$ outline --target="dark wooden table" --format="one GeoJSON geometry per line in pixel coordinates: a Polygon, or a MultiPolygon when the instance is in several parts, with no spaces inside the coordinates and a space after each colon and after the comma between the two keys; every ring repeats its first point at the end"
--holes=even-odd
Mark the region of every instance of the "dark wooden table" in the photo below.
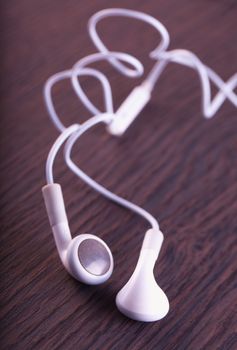
{"type": "MultiPolygon", "coordinates": [[[[80,58],[95,51],[88,35],[86,27],[89,17],[98,10],[111,6],[109,1],[39,1],[22,0],[1,2],[1,49],[1,278],[1,349],[164,349],[217,350],[237,349],[237,306],[236,269],[237,247],[236,241],[237,225],[237,110],[227,101],[212,120],[206,121],[201,115],[199,79],[191,70],[171,64],[162,77],[149,104],[122,139],[113,138],[101,127],[95,128],[75,146],[74,159],[89,174],[110,189],[144,207],[159,219],[165,240],[155,272],[158,281],[169,297],[171,309],[167,317],[159,322],[147,324],[128,320],[117,311],[114,300],[116,295],[133,271],[147,224],[139,217],[107,201],[85,185],[68,170],[60,156],[55,167],[56,180],[62,183],[72,232],[76,234],[86,232],[96,233],[108,243],[114,255],[115,269],[112,277],[106,284],[96,287],[82,285],[68,275],[60,263],[46,215],[40,188],[45,184],[44,169],[47,152],[58,134],[48,118],[42,98],[42,85],[51,74],[69,68],[80,58]]],[[[235,0],[215,1],[121,1],[113,1],[113,6],[137,9],[155,15],[168,29],[171,36],[171,48],[189,48],[226,80],[237,71],[237,4],[235,0]]],[[[147,54],[160,41],[155,31],[140,22],[116,19],[102,22],[99,28],[108,46],[116,50],[131,52],[143,61],[147,72],[152,64],[147,54]]],[[[54,91],[57,109],[66,125],[87,119],[89,115],[73,94],[69,82],[58,84],[54,91]]],[[[122,77],[107,63],[97,65],[110,77],[116,108],[122,102],[132,88],[140,82],[122,77]]],[[[103,106],[99,84],[92,79],[83,79],[83,83],[98,106],[103,106]]]]}

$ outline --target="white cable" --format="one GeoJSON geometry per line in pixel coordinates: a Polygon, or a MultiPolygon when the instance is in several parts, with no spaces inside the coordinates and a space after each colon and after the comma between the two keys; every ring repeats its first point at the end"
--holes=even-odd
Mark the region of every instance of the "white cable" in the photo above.
{"type": "Polygon", "coordinates": [[[90,35],[92,40],[99,51],[107,54],[108,60],[118,71],[127,76],[134,77],[138,76],[134,70],[129,69],[116,58],[113,55],[103,43],[98,34],[96,28],[98,22],[107,17],[122,16],[135,18],[148,23],[156,29],[161,34],[161,42],[159,46],[150,53],[150,57],[158,60],[149,74],[145,82],[149,87],[152,90],[155,84],[168,63],[171,61],[190,67],[196,70],[199,75],[201,81],[202,95],[202,111],[205,117],[208,118],[213,117],[227,97],[237,108],[237,96],[233,91],[237,84],[237,77],[235,73],[226,83],[221,79],[219,75],[201,62],[196,55],[189,51],[185,50],[179,50],[167,51],[169,43],[169,35],[166,29],[161,22],[150,16],[141,12],[124,9],[118,9],[107,9],[98,12],[90,18],[88,26],[90,35]],[[211,94],[210,79],[220,90],[211,102],[211,94]]]}
{"type": "Polygon", "coordinates": [[[46,165],[46,180],[48,184],[50,184],[54,183],[53,170],[53,166],[56,156],[60,149],[63,144],[70,135],[80,128],[80,125],[78,124],[74,124],[69,127],[64,129],[64,130],[58,137],[51,148],[47,158],[46,165]]]}
{"type": "MultiPolygon", "coordinates": [[[[92,75],[98,79],[101,83],[103,90],[104,104],[105,112],[109,113],[113,113],[114,111],[112,93],[111,87],[109,82],[105,75],[99,71],[91,68],[79,68],[77,69],[76,67],[72,69],[71,77],[71,81],[74,78],[78,80],[78,76],[79,77],[83,75],[92,75]]],[[[85,93],[80,84],[78,84],[76,89],[74,89],[76,93],[87,109],[93,114],[97,114],[104,113],[98,109],[89,99],[87,95],[85,93]]]]}
{"type": "MultiPolygon", "coordinates": [[[[85,67],[93,63],[103,60],[109,60],[111,56],[123,62],[129,63],[130,65],[134,67],[134,72],[136,71],[137,76],[143,75],[143,66],[139,60],[129,54],[125,53],[118,52],[100,53],[101,52],[89,55],[81,59],[75,63],[71,72],[71,80],[74,90],[78,96],[91,113],[95,115],[101,113],[89,100],[87,96],[84,93],[81,86],[78,78],[82,69],[82,72],[85,68],[85,67]]],[[[104,90],[104,96],[106,100],[112,99],[112,95],[110,85],[107,78],[104,75],[104,86],[106,81],[109,88],[104,90]]],[[[111,101],[112,109],[106,109],[107,113],[113,112],[113,106],[111,101]]]]}
{"type": "Polygon", "coordinates": [[[149,24],[157,30],[161,36],[161,41],[157,48],[150,53],[151,57],[158,54],[158,53],[166,50],[169,44],[170,39],[169,34],[163,24],[153,17],[144,13],[138,11],[116,8],[111,9],[107,9],[100,11],[95,14],[89,19],[88,26],[89,33],[92,40],[94,44],[100,52],[107,54],[108,59],[111,64],[121,73],[126,76],[131,77],[137,77],[139,76],[138,72],[127,67],[122,63],[113,55],[111,53],[101,40],[97,32],[96,27],[98,22],[103,19],[107,17],[115,17],[119,16],[132,18],[143,21],[149,24]]]}
{"type": "Polygon", "coordinates": [[[52,88],[55,84],[56,83],[67,78],[70,78],[71,74],[71,70],[66,70],[68,71],[64,71],[57,73],[49,78],[46,82],[44,86],[43,92],[44,96],[45,104],[50,118],[59,132],[63,132],[65,129],[65,127],[58,116],[55,109],[52,99],[52,93],[51,95],[52,88]]]}
{"type": "Polygon", "coordinates": [[[120,73],[128,77],[139,77],[143,74],[144,68],[141,62],[135,57],[127,53],[110,51],[104,44],[97,33],[97,25],[99,21],[107,17],[121,16],[133,18],[144,21],[154,27],[159,33],[161,37],[160,44],[150,53],[150,57],[157,61],[142,85],[151,91],[162,73],[169,62],[174,62],[196,70],[200,78],[202,93],[202,112],[206,118],[212,117],[218,110],[227,98],[237,108],[237,96],[234,90],[237,85],[237,73],[232,76],[226,83],[211,69],[202,63],[196,55],[189,51],[180,49],[178,50],[167,51],[170,41],[168,32],[161,22],[150,16],[141,12],[124,9],[109,9],[100,11],[90,18],[88,26],[90,35],[99,52],[92,54],[81,59],[74,65],[72,69],[58,73],[49,78],[44,87],[44,97],[48,112],[51,119],[58,130],[62,133],[55,142],[49,154],[46,165],[46,176],[48,183],[53,183],[53,163],[58,151],[64,142],[68,139],[65,148],[65,159],[67,164],[72,171],[86,183],[104,196],[117,203],[133,211],[147,219],[153,227],[159,227],[156,219],[143,209],[128,201],[114,194],[99,184],[78,168],[71,158],[71,151],[74,144],[83,133],[94,125],[103,122],[107,124],[115,118],[111,87],[107,77],[96,69],[87,66],[95,62],[105,60],[112,64],[120,73]],[[92,114],[97,116],[93,117],[82,125],[76,124],[68,128],[65,127],[56,113],[52,99],[52,87],[58,82],[67,78],[71,79],[72,86],[77,96],[85,106],[92,114]],[[82,88],[80,84],[79,78],[86,75],[94,77],[100,81],[103,90],[105,109],[105,113],[99,110],[90,100],[82,88]],[[211,93],[210,80],[214,83],[219,90],[213,100],[211,100],[211,93]],[[128,68],[125,63],[130,64],[133,68],[128,68]]]}
{"type": "Polygon", "coordinates": [[[107,198],[124,207],[132,211],[145,218],[151,225],[155,229],[159,229],[159,225],[156,219],[152,215],[142,208],[119,196],[110,191],[101,185],[90,177],[84,172],[72,161],[71,156],[72,149],[75,143],[80,137],[83,134],[88,130],[94,126],[100,123],[109,123],[111,120],[111,115],[107,114],[97,115],[97,116],[93,117],[87,121],[69,137],[67,141],[65,146],[64,151],[65,160],[69,168],[79,177],[86,183],[95,190],[107,198]]]}
{"type": "Polygon", "coordinates": [[[225,83],[215,72],[205,65],[192,53],[186,50],[180,50],[166,51],[170,41],[168,32],[161,22],[150,16],[140,12],[126,9],[107,9],[98,12],[90,18],[88,25],[90,35],[95,45],[100,52],[88,56],[81,59],[74,65],[73,69],[58,73],[48,79],[45,85],[44,94],[46,105],[50,116],[53,122],[59,131],[63,131],[65,127],[60,120],[53,105],[51,93],[52,87],[55,83],[66,78],[71,78],[72,84],[76,94],[89,111],[94,115],[102,112],[89,99],[83,90],[78,79],[81,75],[90,75],[96,77],[101,83],[103,89],[105,104],[105,112],[114,113],[111,88],[108,79],[100,72],[94,69],[85,67],[100,60],[107,60],[118,70],[124,75],[132,77],[138,77],[142,75],[144,68],[140,61],[136,58],[128,54],[119,52],[111,52],[102,42],[96,30],[98,22],[106,17],[117,16],[129,17],[144,21],[152,26],[158,31],[161,36],[161,41],[157,48],[150,53],[150,56],[158,60],[149,74],[145,81],[148,87],[152,90],[155,84],[168,63],[171,61],[193,68],[198,72],[201,81],[202,93],[202,112],[206,118],[212,117],[218,110],[227,97],[237,108],[237,96],[233,91],[237,85],[237,74],[234,75],[225,83]],[[211,94],[210,79],[220,89],[211,102],[211,94]],[[126,67],[123,62],[131,64],[133,69],[126,67]]]}
{"type": "MultiPolygon", "coordinates": [[[[47,109],[50,117],[57,129],[61,132],[66,128],[62,123],[59,118],[55,110],[54,105],[52,99],[52,89],[55,84],[60,81],[72,77],[72,75],[77,78],[79,76],[92,76],[96,78],[100,81],[103,91],[105,107],[105,111],[109,113],[113,113],[113,106],[112,93],[109,81],[104,74],[97,70],[90,68],[81,68],[79,69],[75,69],[64,71],[57,73],[49,78],[46,82],[44,86],[44,98],[47,109]]],[[[103,113],[97,109],[95,105],[91,102],[83,90],[80,85],[75,90],[77,95],[82,102],[92,113],[97,114],[103,113]]]]}
{"type": "MultiPolygon", "coordinates": [[[[111,87],[109,82],[105,75],[99,71],[95,69],[85,67],[92,63],[108,59],[107,54],[101,53],[96,53],[87,56],[81,59],[75,64],[71,70],[68,70],[57,73],[49,78],[46,82],[44,86],[44,98],[46,107],[49,115],[56,128],[61,132],[65,129],[64,125],[60,120],[56,112],[52,99],[52,89],[55,84],[60,81],[68,78],[71,79],[72,85],[76,94],[81,101],[90,112],[94,115],[103,113],[93,104],[85,93],[81,86],[79,82],[78,77],[85,76],[92,76],[96,78],[100,81],[103,91],[104,100],[105,108],[105,112],[109,113],[113,113],[114,111],[112,93],[111,87]]],[[[141,75],[143,72],[143,67],[140,61],[134,57],[126,53],[114,52],[110,53],[118,59],[127,63],[134,67],[134,69],[137,73],[137,75],[141,75]]]]}
{"type": "Polygon", "coordinates": [[[237,85],[237,74],[233,75],[226,83],[212,70],[201,62],[196,55],[189,51],[185,50],[174,50],[161,53],[157,56],[163,61],[158,62],[154,67],[150,75],[149,74],[145,82],[149,83],[151,88],[153,88],[160,75],[165,67],[170,61],[175,62],[188,67],[192,68],[197,71],[200,79],[202,91],[202,111],[205,117],[208,118],[212,117],[217,111],[223,103],[227,97],[237,108],[237,97],[233,90],[237,85]],[[210,80],[220,89],[211,102],[211,93],[210,80]],[[163,65],[160,69],[160,67],[163,62],[163,65]]]}
{"type": "Polygon", "coordinates": [[[80,137],[83,134],[88,130],[94,126],[100,123],[108,124],[112,119],[114,115],[108,114],[102,114],[91,118],[87,121],[80,125],[75,124],[65,129],[59,136],[54,143],[48,155],[46,165],[46,180],[48,184],[54,183],[53,170],[53,165],[56,157],[61,147],[65,142],[67,140],[64,150],[64,155],[66,163],[71,170],[86,183],[91,187],[104,196],[118,204],[129,209],[134,212],[143,217],[149,222],[154,229],[159,229],[159,225],[156,219],[149,213],[145,210],[140,207],[121,197],[108,190],[90,177],[84,172],[72,161],[71,156],[72,149],[75,143],[80,137]]]}

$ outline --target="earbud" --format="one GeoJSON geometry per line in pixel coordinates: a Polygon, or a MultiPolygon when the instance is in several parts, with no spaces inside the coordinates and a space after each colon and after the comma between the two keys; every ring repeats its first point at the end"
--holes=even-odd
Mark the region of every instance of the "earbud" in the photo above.
{"type": "Polygon", "coordinates": [[[58,252],[61,260],[66,269],[73,277],[82,282],[93,285],[100,284],[106,281],[112,274],[114,264],[113,261],[113,257],[109,248],[105,242],[97,236],[90,234],[82,234],[72,239],[67,218],[61,187],[59,184],[54,183],[46,185],[42,189],[43,195],[49,220],[53,233],[58,252]]]}
{"type": "Polygon", "coordinates": [[[135,320],[147,322],[160,320],[169,312],[169,302],[167,296],[157,284],[154,277],[153,270],[156,261],[163,241],[163,235],[160,230],[150,229],[146,233],[135,270],[129,280],[116,296],[116,304],[119,310],[125,315],[135,320]]]}

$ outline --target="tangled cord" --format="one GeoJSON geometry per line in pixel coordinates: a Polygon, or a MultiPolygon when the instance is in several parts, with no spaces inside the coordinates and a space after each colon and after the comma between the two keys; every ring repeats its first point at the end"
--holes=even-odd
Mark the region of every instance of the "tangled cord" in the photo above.
{"type": "Polygon", "coordinates": [[[87,67],[93,63],[104,60],[111,64],[118,72],[127,77],[134,78],[142,76],[144,68],[141,62],[135,57],[127,53],[110,51],[103,43],[97,32],[97,23],[107,17],[120,16],[134,18],[146,22],[157,30],[161,38],[159,45],[150,53],[150,57],[156,61],[152,69],[143,82],[147,89],[151,92],[159,78],[169,62],[174,62],[193,69],[197,72],[200,80],[202,93],[202,112],[205,118],[210,118],[214,116],[226,99],[227,99],[237,108],[237,96],[234,90],[237,85],[237,73],[225,82],[210,68],[202,63],[196,55],[189,51],[181,49],[167,51],[170,40],[168,32],[161,22],[149,15],[136,11],[124,9],[107,9],[98,12],[90,18],[88,25],[89,33],[92,40],[99,52],[87,56],[79,60],[71,69],[60,72],[50,77],[47,81],[44,88],[44,97],[49,116],[56,127],[61,134],[54,144],[48,156],[46,167],[46,178],[48,183],[53,183],[53,166],[55,158],[62,145],[67,141],[65,145],[64,154],[66,163],[71,170],[86,183],[104,196],[117,203],[133,211],[147,219],[153,228],[159,228],[157,220],[148,212],[136,205],[118,196],[99,184],[80,169],[71,159],[71,153],[73,146],[80,136],[90,128],[99,123],[103,123],[108,124],[116,118],[116,114],[114,110],[111,86],[106,76],[95,68],[87,67]],[[75,124],[67,128],[62,123],[55,109],[52,98],[52,89],[55,84],[63,79],[70,79],[73,89],[80,100],[91,113],[93,117],[82,124],[75,124]],[[99,110],[88,97],[81,86],[79,78],[82,76],[91,76],[97,79],[101,83],[104,99],[104,111],[99,110]],[[211,89],[210,82],[212,82],[219,90],[211,101],[211,89]],[[132,68],[126,66],[128,63],[132,68]]]}

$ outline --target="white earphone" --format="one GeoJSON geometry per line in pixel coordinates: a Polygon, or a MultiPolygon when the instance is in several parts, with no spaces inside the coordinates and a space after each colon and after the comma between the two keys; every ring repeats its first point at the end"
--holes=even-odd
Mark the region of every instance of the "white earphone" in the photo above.
{"type": "Polygon", "coordinates": [[[202,110],[205,118],[211,118],[227,98],[237,107],[237,97],[233,90],[237,85],[237,74],[234,75],[225,83],[215,72],[205,65],[191,52],[184,50],[177,50],[167,51],[169,43],[169,35],[166,29],[158,20],[141,12],[123,9],[107,9],[99,12],[92,16],[89,22],[89,32],[92,40],[99,51],[81,59],[71,69],[55,74],[45,83],[44,96],[49,115],[60,134],[49,152],[46,165],[46,176],[47,184],[42,190],[49,219],[60,258],[67,271],[76,279],[87,284],[99,284],[105,282],[112,274],[114,265],[112,253],[106,243],[95,235],[89,234],[81,234],[72,239],[65,209],[61,186],[54,182],[53,171],[53,165],[56,156],[64,143],[64,152],[65,162],[72,171],[85,182],[105,197],[133,211],[147,220],[151,227],[146,233],[135,270],[129,280],[117,295],[116,302],[118,309],[127,316],[135,320],[150,322],[162,319],[169,312],[169,303],[165,294],[155,281],[153,270],[163,242],[163,235],[155,218],[144,209],[113,193],[95,181],[79,168],[71,159],[72,147],[82,134],[99,123],[105,124],[106,128],[111,135],[121,136],[132,123],[150,99],[155,84],[168,63],[172,61],[196,70],[200,79],[202,91],[202,110]],[[103,43],[97,33],[96,28],[97,23],[102,19],[111,16],[122,16],[135,18],[146,22],[154,27],[161,36],[161,41],[157,48],[149,54],[156,62],[153,68],[141,85],[136,87],[125,100],[116,112],[114,111],[112,93],[109,81],[104,74],[93,68],[87,67],[92,63],[102,60],[107,60],[117,70],[125,76],[134,78],[143,75],[143,66],[138,59],[126,53],[109,51],[103,43]],[[78,97],[91,113],[94,116],[82,124],[75,124],[66,128],[62,123],[55,110],[52,100],[51,91],[54,84],[63,79],[71,79],[72,86],[78,97]],[[79,83],[79,76],[92,76],[100,81],[104,95],[105,112],[100,111],[89,99],[79,83]],[[210,80],[216,85],[219,90],[212,102],[211,100],[210,80]],[[128,68],[124,63],[129,63],[133,68],[128,68]]]}
{"type": "MultiPolygon", "coordinates": [[[[69,273],[78,280],[84,283],[93,285],[103,283],[111,276],[113,269],[113,257],[109,248],[104,241],[92,234],[81,234],[72,239],[68,223],[64,205],[63,197],[60,185],[54,183],[47,185],[42,189],[47,211],[54,236],[59,255],[64,266],[69,273]]],[[[157,284],[154,278],[153,269],[159,253],[163,240],[163,235],[159,229],[151,229],[146,232],[136,269],[127,283],[117,295],[116,302],[118,309],[127,316],[133,319],[143,321],[154,321],[163,318],[167,313],[169,309],[169,303],[165,294],[157,284]]]]}
{"type": "Polygon", "coordinates": [[[58,184],[53,183],[43,187],[43,194],[49,218],[59,255],[63,264],[68,272],[75,278],[82,282],[93,285],[103,283],[110,277],[113,270],[113,258],[109,248],[100,238],[90,234],[82,234],[72,239],[65,209],[61,186],[58,184]]]}

